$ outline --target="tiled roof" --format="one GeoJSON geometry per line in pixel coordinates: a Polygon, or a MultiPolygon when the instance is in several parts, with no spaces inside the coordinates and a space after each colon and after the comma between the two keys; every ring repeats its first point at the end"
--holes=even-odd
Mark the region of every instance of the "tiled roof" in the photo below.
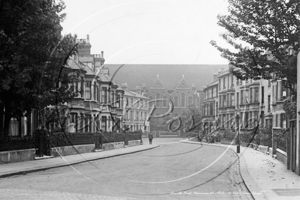
{"type": "Polygon", "coordinates": [[[67,62],[67,67],[71,69],[79,70],[83,70],[86,71],[85,68],[85,67],[82,63],[78,62],[76,62],[73,58],[69,58],[67,62]]]}

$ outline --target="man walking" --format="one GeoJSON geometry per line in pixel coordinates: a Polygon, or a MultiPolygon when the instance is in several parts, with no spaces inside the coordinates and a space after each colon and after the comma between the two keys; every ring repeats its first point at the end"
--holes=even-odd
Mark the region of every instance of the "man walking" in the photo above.
{"type": "Polygon", "coordinates": [[[149,140],[149,144],[152,144],[153,137],[153,133],[149,132],[148,135],[149,140]]]}

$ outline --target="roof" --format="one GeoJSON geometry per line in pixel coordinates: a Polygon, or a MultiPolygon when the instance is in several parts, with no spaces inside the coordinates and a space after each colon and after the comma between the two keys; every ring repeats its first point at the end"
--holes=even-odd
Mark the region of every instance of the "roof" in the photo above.
{"type": "Polygon", "coordinates": [[[148,99],[148,98],[140,94],[133,91],[126,90],[122,89],[126,92],[124,92],[124,96],[128,96],[141,98],[148,99]]]}
{"type": "Polygon", "coordinates": [[[195,84],[196,89],[202,89],[203,86],[212,81],[213,74],[221,68],[228,68],[228,65],[211,65],[189,64],[124,64],[105,64],[105,67],[109,68],[110,76],[116,72],[114,80],[121,84],[122,83],[127,83],[130,90],[134,90],[137,85],[146,84],[150,88],[157,79],[158,74],[162,85],[168,90],[174,90],[179,83],[182,78],[182,75],[184,75],[186,83],[189,85],[195,84]]]}
{"type": "Polygon", "coordinates": [[[85,65],[81,64],[83,63],[77,62],[71,57],[70,57],[67,62],[67,67],[71,69],[78,70],[82,70],[86,72],[85,65]]]}

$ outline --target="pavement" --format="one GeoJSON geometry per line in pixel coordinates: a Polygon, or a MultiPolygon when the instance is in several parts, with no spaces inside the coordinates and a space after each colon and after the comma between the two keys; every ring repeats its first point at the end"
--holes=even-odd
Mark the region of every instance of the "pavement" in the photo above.
{"type": "MultiPolygon", "coordinates": [[[[240,170],[242,178],[248,189],[256,200],[263,200],[267,199],[272,200],[296,200],[300,199],[300,176],[289,170],[287,168],[283,163],[269,155],[253,149],[240,146],[240,153],[237,154],[239,157],[240,170]]],[[[237,148],[236,145],[225,145],[216,143],[212,144],[208,143],[201,143],[204,145],[213,145],[222,146],[236,152],[237,148]]],[[[185,141],[183,142],[196,143],[200,142],[185,141]]]]}
{"type": "MultiPolygon", "coordinates": [[[[286,166],[282,163],[269,155],[258,151],[251,148],[241,147],[238,155],[241,175],[248,189],[254,198],[258,200],[264,199],[275,200],[295,200],[300,198],[300,176],[286,169],[286,166]]],[[[158,144],[153,144],[151,145],[145,144],[137,146],[105,151],[60,157],[15,163],[3,164],[0,165],[0,178],[2,178],[20,174],[25,174],[33,172],[71,165],[101,159],[148,150],[161,146],[158,144]]],[[[236,145],[231,145],[201,143],[204,145],[212,145],[223,146],[223,147],[236,152],[236,145]]],[[[200,143],[196,142],[185,140],[180,141],[182,142],[195,143],[200,143]]]]}
{"type": "Polygon", "coordinates": [[[90,153],[81,154],[50,158],[46,159],[41,159],[30,161],[19,162],[4,164],[0,164],[0,178],[8,177],[10,176],[30,173],[49,169],[54,168],[63,167],[90,161],[112,157],[124,155],[147,150],[155,148],[160,146],[157,144],[153,144],[151,145],[145,144],[143,145],[135,146],[105,151],[94,152],[90,153]]]}

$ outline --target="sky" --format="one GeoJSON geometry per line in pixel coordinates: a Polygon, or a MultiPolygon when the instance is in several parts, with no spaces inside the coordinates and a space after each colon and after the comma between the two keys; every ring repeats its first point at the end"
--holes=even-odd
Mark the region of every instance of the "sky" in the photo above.
{"type": "Polygon", "coordinates": [[[227,43],[219,36],[226,31],[223,28],[217,25],[217,14],[226,14],[228,4],[226,0],[64,0],[66,7],[64,11],[67,15],[65,20],[62,24],[63,28],[63,34],[76,34],[78,38],[86,38],[88,34],[92,46],[91,53],[95,54],[99,54],[104,50],[105,63],[110,64],[217,64],[226,64],[229,62],[220,56],[220,52],[209,43],[213,40],[225,47],[227,43]]]}

